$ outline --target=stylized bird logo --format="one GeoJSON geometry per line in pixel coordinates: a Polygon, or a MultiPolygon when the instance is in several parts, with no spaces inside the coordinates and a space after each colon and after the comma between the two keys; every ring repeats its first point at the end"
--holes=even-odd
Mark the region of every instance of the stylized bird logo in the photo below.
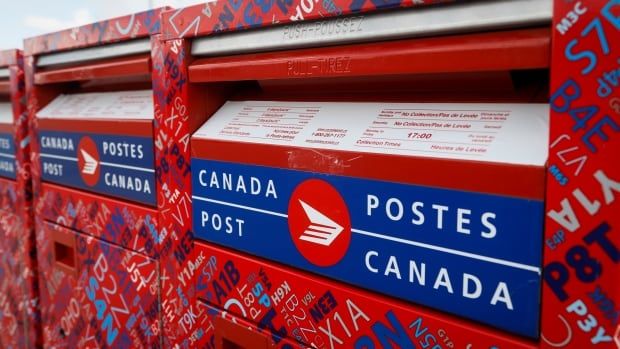
{"type": "Polygon", "coordinates": [[[96,159],[83,149],[80,150],[84,160],[84,165],[82,171],[83,174],[92,175],[96,172],[98,166],[98,162],[96,159]]]}
{"type": "Polygon", "coordinates": [[[311,223],[305,230],[303,234],[298,239],[306,241],[326,246],[330,246],[337,237],[343,232],[344,228],[340,225],[311,206],[300,199],[299,202],[311,223]]]}

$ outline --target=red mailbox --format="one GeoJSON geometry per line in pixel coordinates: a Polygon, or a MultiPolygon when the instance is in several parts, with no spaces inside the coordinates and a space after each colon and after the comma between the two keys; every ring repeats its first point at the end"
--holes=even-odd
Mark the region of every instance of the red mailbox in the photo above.
{"type": "Polygon", "coordinates": [[[189,211],[189,193],[177,185],[180,176],[190,169],[176,160],[188,152],[186,143],[176,131],[186,123],[186,119],[166,116],[165,111],[168,101],[164,88],[167,71],[159,39],[161,8],[96,23],[25,40],[25,52],[29,115],[32,123],[33,167],[37,247],[41,278],[41,313],[44,343],[49,346],[163,348],[189,345],[188,337],[194,326],[193,286],[190,279],[195,267],[190,260],[193,236],[184,226],[184,217],[189,211]]]}
{"type": "MultiPolygon", "coordinates": [[[[197,276],[197,294],[212,306],[267,328],[276,337],[287,337],[297,328],[283,309],[258,302],[263,295],[274,296],[277,287],[250,296],[246,303],[239,288],[257,286],[256,273],[242,268],[230,271],[245,258],[258,261],[265,272],[280,262],[289,280],[305,275],[294,267],[340,280],[336,281],[307,275],[326,292],[334,287],[346,290],[337,299],[339,317],[346,309],[345,301],[359,296],[355,287],[370,289],[376,310],[385,314],[396,305],[381,293],[411,301],[403,305],[403,319],[418,314],[422,318],[437,316],[437,325],[430,332],[446,331],[455,343],[474,344],[491,338],[499,345],[548,345],[547,334],[558,332],[557,326],[536,325],[541,314],[558,314],[558,306],[541,308],[539,296],[548,286],[543,270],[543,219],[547,213],[541,203],[550,196],[544,177],[548,140],[534,133],[547,134],[546,125],[527,122],[525,115],[516,118],[524,131],[510,148],[523,152],[521,143],[535,144],[543,160],[529,166],[530,176],[516,169],[493,173],[511,160],[506,156],[491,167],[464,159],[449,169],[436,167],[427,155],[405,160],[396,166],[392,144],[380,155],[346,153],[347,149],[334,149],[340,138],[346,143],[351,132],[335,121],[347,117],[349,128],[361,127],[370,134],[367,117],[380,102],[382,119],[392,119],[397,108],[401,118],[423,115],[430,107],[413,103],[458,103],[455,109],[463,111],[470,103],[515,104],[549,103],[549,70],[554,68],[551,56],[552,1],[520,1],[468,2],[382,12],[365,2],[332,1],[320,3],[303,2],[306,16],[296,16],[295,6],[235,7],[222,3],[201,5],[164,13],[165,56],[175,64],[167,93],[179,102],[169,105],[171,114],[214,116],[192,140],[193,231],[200,240],[200,249],[223,251],[224,259],[216,252],[195,256],[203,263],[216,254],[219,271],[197,276]],[[305,253],[296,248],[301,237],[331,245],[343,231],[352,231],[349,248],[379,248],[381,244],[361,241],[360,235],[452,253],[458,248],[412,236],[414,228],[399,227],[403,235],[389,234],[391,221],[369,220],[366,229],[354,226],[367,209],[380,207],[388,217],[400,218],[398,201],[409,214],[405,220],[420,222],[414,211],[424,194],[373,182],[356,181],[367,177],[412,185],[426,175],[430,181],[417,182],[426,186],[489,193],[493,184],[505,190],[502,195],[537,203],[533,212],[520,214],[514,205],[507,213],[507,226],[525,223],[528,227],[511,233],[504,229],[502,234],[517,239],[494,248],[485,248],[488,257],[514,262],[533,250],[536,255],[527,266],[532,275],[519,283],[536,287],[521,301],[534,311],[526,317],[484,315],[483,307],[472,309],[449,307],[450,295],[434,304],[378,281],[369,273],[366,284],[357,267],[369,262],[376,273],[415,281],[421,265],[408,263],[404,275],[398,255],[395,262],[384,253],[360,254],[344,260],[340,251],[305,253]],[[306,131],[324,135],[322,144],[287,142],[306,131]],[[356,201],[349,198],[373,188],[386,197],[356,201]],[[325,128],[300,131],[324,110],[325,128]],[[248,310],[276,311],[270,326],[248,310]],[[462,335],[459,326],[483,333],[488,337],[462,335]],[[423,308],[420,304],[456,314],[458,318],[423,308]],[[382,255],[384,264],[381,270],[371,263],[382,255]],[[315,193],[319,203],[300,200],[315,193]],[[510,333],[529,336],[532,340],[516,339],[510,333]],[[290,221],[292,213],[300,218],[299,224],[290,221]],[[475,326],[473,322],[485,322],[493,327],[475,326]],[[342,106],[358,105],[340,113],[342,106]],[[219,197],[217,189],[228,189],[219,197]],[[518,240],[530,246],[520,248],[518,240]],[[403,195],[406,200],[390,200],[403,195]]],[[[332,342],[333,346],[351,347],[358,341],[386,346],[369,332],[332,342]]],[[[410,128],[417,138],[437,135],[433,126],[397,125],[392,120],[378,128],[410,128]]],[[[502,204],[471,196],[466,201],[499,208],[502,204]]],[[[552,274],[558,286],[564,285],[562,270],[552,274]]],[[[207,326],[207,340],[212,346],[215,333],[207,326]]],[[[450,263],[451,257],[439,256],[433,261],[450,263]]],[[[472,279],[468,276],[458,279],[460,288],[472,279]]],[[[606,13],[610,19],[615,8],[612,0],[606,13]]],[[[571,326],[572,341],[582,343],[571,326]]],[[[510,280],[518,280],[506,272],[496,272],[510,280]]],[[[307,314],[315,303],[300,307],[307,314]]],[[[588,316],[583,307],[572,312],[588,316]]],[[[444,195],[435,191],[430,197],[437,199],[444,195]]],[[[308,338],[295,338],[308,346],[308,338]]],[[[451,263],[465,268],[465,261],[451,263]]],[[[327,326],[318,319],[312,323],[327,326]]],[[[383,139],[388,142],[405,140],[383,139]]]]}
{"type": "Polygon", "coordinates": [[[3,315],[1,321],[3,330],[0,336],[0,347],[33,347],[41,345],[40,336],[38,285],[36,261],[35,242],[32,215],[32,193],[30,167],[30,147],[28,135],[28,120],[26,111],[23,63],[22,51],[18,50],[0,51],[0,222],[0,246],[2,258],[0,265],[0,282],[1,294],[0,305],[3,315]]]}

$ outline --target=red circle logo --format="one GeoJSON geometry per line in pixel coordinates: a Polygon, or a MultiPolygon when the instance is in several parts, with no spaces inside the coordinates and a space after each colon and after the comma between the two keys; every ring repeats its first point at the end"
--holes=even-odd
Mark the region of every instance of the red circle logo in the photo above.
{"type": "Polygon", "coordinates": [[[318,179],[312,179],[302,182],[294,191],[288,204],[288,223],[291,236],[299,252],[312,264],[323,267],[332,266],[339,262],[347,252],[351,238],[351,227],[348,209],[343,199],[335,188],[326,181],[318,179]]]}
{"type": "Polygon", "coordinates": [[[80,140],[78,147],[78,169],[83,180],[87,185],[91,187],[95,186],[98,182],[100,174],[100,159],[96,144],[90,137],[86,136],[80,140]]]}

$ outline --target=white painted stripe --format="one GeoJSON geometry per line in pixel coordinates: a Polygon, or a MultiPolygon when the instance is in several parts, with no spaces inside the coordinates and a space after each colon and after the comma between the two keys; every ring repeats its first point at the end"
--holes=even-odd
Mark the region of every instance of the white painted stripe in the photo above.
{"type": "Polygon", "coordinates": [[[0,153],[0,157],[13,158],[14,160],[15,156],[16,155],[9,154],[0,153]]]}
{"type": "MultiPolygon", "coordinates": [[[[154,173],[154,169],[138,167],[126,165],[110,163],[106,162],[99,162],[100,165],[105,166],[120,168],[128,169],[133,170],[154,173]]],[[[41,153],[40,156],[43,157],[63,160],[72,161],[78,161],[78,159],[73,157],[69,157],[51,154],[41,153]]]]}
{"type": "MultiPolygon", "coordinates": [[[[539,267],[510,261],[476,254],[433,245],[404,239],[380,234],[352,228],[351,231],[358,234],[395,242],[418,247],[469,258],[491,263],[534,272],[541,274],[541,269],[539,267]]],[[[198,196],[193,195],[192,198],[198,200],[246,210],[285,218],[289,218],[287,214],[251,207],[198,196]]]]}
{"type": "Polygon", "coordinates": [[[221,201],[203,197],[197,196],[192,196],[192,198],[197,200],[202,201],[233,207],[243,209],[250,211],[257,212],[284,218],[288,218],[288,215],[272,211],[260,209],[242,205],[221,201]]]}
{"type": "Polygon", "coordinates": [[[351,231],[355,233],[368,236],[414,246],[432,250],[446,253],[479,260],[491,263],[503,265],[519,269],[535,272],[539,274],[542,272],[539,267],[524,264],[476,254],[452,249],[414,241],[404,239],[380,234],[352,228],[351,231]]]}
{"type": "Polygon", "coordinates": [[[56,159],[70,161],[78,161],[78,159],[73,157],[69,157],[51,154],[44,153],[40,153],[40,157],[42,157],[56,159]]]}
{"type": "Polygon", "coordinates": [[[106,162],[100,162],[101,166],[106,166],[120,168],[133,170],[145,172],[154,173],[154,169],[148,168],[137,167],[133,166],[118,164],[106,162]]]}

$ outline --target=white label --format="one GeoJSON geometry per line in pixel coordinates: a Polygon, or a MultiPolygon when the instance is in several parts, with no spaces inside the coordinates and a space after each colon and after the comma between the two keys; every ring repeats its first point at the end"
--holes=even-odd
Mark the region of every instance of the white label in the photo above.
{"type": "Polygon", "coordinates": [[[13,116],[12,105],[11,103],[1,102],[0,105],[0,123],[6,123],[13,124],[13,116]]]}
{"type": "Polygon", "coordinates": [[[269,102],[245,101],[241,102],[228,102],[194,134],[195,138],[282,145],[321,149],[467,160],[540,166],[545,164],[548,152],[549,108],[547,104],[429,104],[407,103],[269,102]]]}
{"type": "Polygon", "coordinates": [[[140,90],[138,91],[127,91],[95,93],[83,93],[59,96],[37,113],[37,117],[42,118],[73,119],[94,119],[98,118],[115,119],[143,119],[150,120],[154,118],[153,96],[151,90],[140,90]]]}

